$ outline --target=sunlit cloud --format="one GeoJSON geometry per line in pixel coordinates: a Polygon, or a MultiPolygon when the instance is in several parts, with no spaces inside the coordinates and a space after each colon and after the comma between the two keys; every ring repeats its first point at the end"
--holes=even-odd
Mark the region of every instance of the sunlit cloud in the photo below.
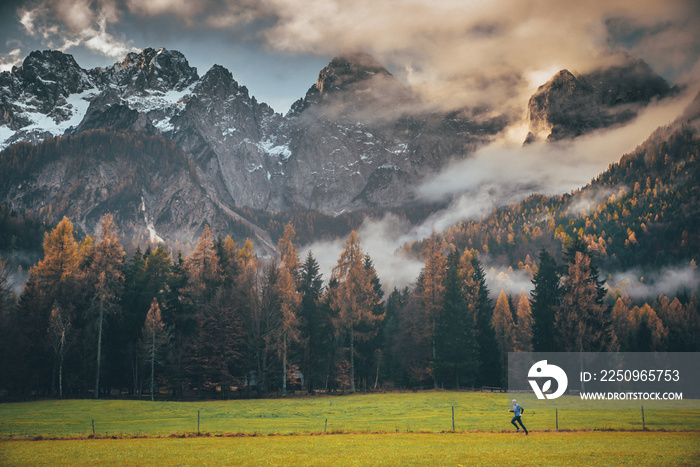
{"type": "Polygon", "coordinates": [[[13,66],[17,66],[21,64],[23,58],[21,48],[17,48],[13,49],[8,53],[0,54],[0,72],[6,71],[10,71],[13,66]]]}
{"type": "Polygon", "coordinates": [[[112,0],[102,0],[95,2],[87,0],[53,0],[18,10],[19,21],[29,36],[40,38],[45,46],[66,52],[75,47],[83,46],[92,51],[113,58],[123,57],[128,52],[137,50],[126,40],[118,38],[108,31],[109,27],[118,22],[120,14],[117,4],[112,0]]]}

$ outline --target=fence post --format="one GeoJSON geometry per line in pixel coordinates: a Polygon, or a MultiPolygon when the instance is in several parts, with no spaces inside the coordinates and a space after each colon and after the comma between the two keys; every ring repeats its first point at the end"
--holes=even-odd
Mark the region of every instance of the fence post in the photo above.
{"type": "Polygon", "coordinates": [[[642,405],[641,408],[642,418],[643,430],[645,430],[645,422],[644,409],[642,405]]]}
{"type": "Polygon", "coordinates": [[[556,430],[558,431],[559,428],[558,423],[558,409],[559,408],[555,409],[556,423],[556,430]]]}
{"type": "Polygon", "coordinates": [[[197,433],[200,434],[200,410],[198,410],[197,423],[197,433]]]}
{"type": "Polygon", "coordinates": [[[452,406],[452,430],[454,433],[455,429],[455,423],[454,410],[454,406],[452,406]]]}
{"type": "Polygon", "coordinates": [[[92,419],[92,433],[94,437],[95,434],[95,430],[94,419],[92,419]]]}
{"type": "Polygon", "coordinates": [[[325,420],[324,429],[324,433],[326,433],[327,429],[327,419],[328,421],[327,417],[325,420]]]}

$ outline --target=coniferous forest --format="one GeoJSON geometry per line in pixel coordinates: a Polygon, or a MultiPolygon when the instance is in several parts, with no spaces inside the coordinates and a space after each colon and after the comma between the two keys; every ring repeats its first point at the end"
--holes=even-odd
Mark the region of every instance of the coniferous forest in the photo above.
{"type": "Polygon", "coordinates": [[[96,236],[77,241],[73,225],[66,217],[43,238],[44,257],[30,270],[28,282],[18,298],[8,290],[6,273],[2,274],[0,386],[6,396],[100,397],[119,395],[172,398],[282,396],[292,391],[340,393],[398,387],[419,388],[466,388],[505,385],[506,356],[508,351],[697,351],[700,323],[697,296],[659,297],[651,303],[636,304],[627,296],[614,297],[603,289],[596,258],[581,236],[569,240],[561,263],[544,248],[539,255],[531,293],[508,296],[502,290],[495,302],[491,299],[477,250],[456,248],[435,234],[426,243],[425,264],[413,287],[385,294],[370,257],[362,251],[361,239],[352,231],[329,279],[322,276],[312,252],[305,258],[298,258],[294,228],[288,223],[278,244],[279,258],[259,260],[250,241],[240,246],[229,237],[216,239],[206,226],[192,254],[175,257],[156,244],[127,256],[111,215],[105,215],[96,236]]]}

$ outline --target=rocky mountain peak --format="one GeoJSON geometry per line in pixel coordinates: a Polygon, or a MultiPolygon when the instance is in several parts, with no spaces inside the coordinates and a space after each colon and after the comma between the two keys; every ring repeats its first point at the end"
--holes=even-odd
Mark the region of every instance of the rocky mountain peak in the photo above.
{"type": "Polygon", "coordinates": [[[320,72],[317,82],[315,86],[321,96],[344,90],[353,85],[370,79],[377,74],[384,75],[391,75],[373,56],[365,52],[355,52],[348,54],[336,57],[320,72]]]}
{"type": "Polygon", "coordinates": [[[15,67],[11,73],[17,81],[17,85],[39,97],[43,97],[51,100],[52,106],[59,94],[65,97],[72,93],[81,92],[93,86],[85,70],[80,67],[72,56],[59,51],[51,50],[33,51],[24,61],[21,67],[15,67]]]}
{"type": "Polygon", "coordinates": [[[138,92],[143,92],[149,89],[162,91],[173,90],[180,91],[199,79],[196,68],[190,66],[186,58],[182,53],[161,48],[157,49],[147,48],[139,53],[131,52],[122,60],[106,70],[106,79],[120,86],[129,87],[138,92]]]}
{"type": "Polygon", "coordinates": [[[210,69],[202,78],[200,82],[197,86],[197,92],[203,92],[211,96],[224,98],[234,95],[239,95],[248,99],[249,97],[248,89],[244,86],[240,86],[238,82],[233,77],[232,73],[222,66],[215,64],[210,69]]]}
{"type": "Polygon", "coordinates": [[[365,110],[392,107],[405,100],[410,99],[409,92],[392,74],[371,55],[365,52],[353,52],[335,57],[327,66],[320,71],[317,81],[308,91],[304,99],[294,103],[290,111],[290,115],[299,114],[310,106],[322,105],[325,109],[334,108],[331,114],[339,112],[346,115],[365,110]]]}
{"type": "Polygon", "coordinates": [[[620,64],[599,69],[589,73],[576,76],[567,70],[562,70],[556,74],[531,97],[528,106],[530,132],[525,143],[532,142],[539,138],[554,140],[577,137],[588,132],[626,122],[635,117],[640,109],[654,99],[663,98],[673,93],[674,89],[644,61],[625,57],[620,64]]]}
{"type": "Polygon", "coordinates": [[[554,75],[543,87],[553,89],[565,89],[571,91],[578,85],[578,81],[574,75],[567,69],[563,69],[554,75]]]}

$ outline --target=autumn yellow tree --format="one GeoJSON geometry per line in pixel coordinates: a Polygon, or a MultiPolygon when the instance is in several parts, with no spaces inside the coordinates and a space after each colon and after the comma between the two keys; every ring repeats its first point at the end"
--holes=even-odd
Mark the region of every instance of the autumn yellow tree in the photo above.
{"type": "Polygon", "coordinates": [[[167,337],[164,324],[162,320],[160,307],[156,298],[154,298],[147,314],[144,324],[140,341],[142,352],[149,364],[151,372],[150,377],[150,386],[151,400],[154,401],[155,365],[160,358],[163,348],[166,343],[167,337]]]}
{"type": "Polygon", "coordinates": [[[291,223],[285,225],[284,233],[277,244],[281,263],[279,277],[277,284],[279,290],[280,304],[282,316],[282,340],[281,344],[282,368],[282,395],[286,396],[288,369],[288,339],[298,342],[300,338],[299,331],[299,309],[302,297],[297,288],[299,266],[298,255],[294,243],[296,233],[291,223]]]}
{"type": "Polygon", "coordinates": [[[532,338],[533,340],[533,320],[530,301],[525,291],[523,289],[519,296],[516,313],[517,319],[517,323],[515,333],[515,352],[531,352],[533,349],[532,338]]]}
{"type": "Polygon", "coordinates": [[[618,343],[610,322],[606,315],[607,309],[605,305],[599,302],[597,285],[592,275],[591,260],[589,256],[579,251],[575,253],[575,261],[569,264],[568,275],[564,278],[563,285],[564,292],[560,304],[555,313],[555,328],[558,332],[557,340],[560,350],[571,352],[615,351],[619,348],[618,343]]]}
{"type": "MultiPolygon", "coordinates": [[[[33,305],[36,311],[48,310],[48,330],[51,337],[54,351],[54,360],[52,380],[52,389],[56,381],[56,372],[58,372],[58,384],[59,396],[62,397],[63,364],[73,308],[71,294],[75,289],[74,282],[79,273],[79,263],[78,246],[74,238],[73,225],[65,216],[52,232],[46,234],[44,240],[44,259],[29,271],[39,289],[39,301],[33,305]]],[[[42,317],[32,326],[42,323],[38,328],[46,331],[46,319],[42,317]]]]}
{"type": "Polygon", "coordinates": [[[124,280],[122,269],[125,253],[118,236],[117,229],[112,214],[106,214],[101,220],[99,228],[99,242],[94,245],[91,262],[87,275],[94,288],[94,294],[90,303],[96,319],[97,335],[95,398],[99,398],[103,331],[106,318],[118,309],[124,280]]]}
{"type": "Polygon", "coordinates": [[[631,312],[632,307],[633,307],[631,299],[627,295],[618,297],[612,309],[612,323],[615,334],[617,337],[622,351],[626,351],[629,350],[630,339],[633,323],[631,312]]]}
{"type": "Polygon", "coordinates": [[[219,260],[214,249],[213,235],[208,225],[206,225],[194,250],[187,258],[184,264],[184,268],[187,274],[187,283],[184,292],[189,302],[196,309],[202,305],[213,296],[223,279],[222,271],[219,260]]]}
{"type": "Polygon", "coordinates": [[[658,316],[651,306],[645,303],[643,306],[633,308],[630,314],[632,327],[632,333],[631,337],[632,343],[630,351],[664,351],[668,334],[667,330],[658,316]]]}
{"type": "Polygon", "coordinates": [[[346,241],[344,250],[342,251],[337,264],[332,272],[331,281],[337,284],[331,291],[330,303],[332,307],[338,314],[336,321],[336,331],[342,333],[347,333],[350,346],[350,391],[355,392],[354,344],[356,339],[366,339],[370,337],[367,333],[359,334],[354,331],[360,322],[366,324],[368,329],[373,329],[376,333],[378,323],[384,316],[372,313],[379,300],[372,284],[372,278],[370,272],[364,265],[365,256],[360,245],[360,239],[356,232],[352,231],[346,241]]]}
{"type": "MultiPolygon", "coordinates": [[[[445,287],[445,278],[447,270],[447,260],[442,251],[442,242],[438,241],[437,235],[433,234],[429,240],[424,254],[425,262],[418,279],[417,294],[419,296],[424,325],[422,334],[429,334],[432,351],[432,367],[436,359],[436,332],[440,311],[443,306],[445,287]]],[[[433,367],[432,371],[434,388],[438,386],[436,374],[433,367]]]]}
{"type": "Polygon", "coordinates": [[[507,368],[507,353],[515,350],[515,330],[513,318],[508,299],[506,295],[505,290],[501,290],[496,303],[493,314],[493,327],[500,352],[501,357],[500,361],[501,367],[501,377],[505,379],[507,368]]]}

